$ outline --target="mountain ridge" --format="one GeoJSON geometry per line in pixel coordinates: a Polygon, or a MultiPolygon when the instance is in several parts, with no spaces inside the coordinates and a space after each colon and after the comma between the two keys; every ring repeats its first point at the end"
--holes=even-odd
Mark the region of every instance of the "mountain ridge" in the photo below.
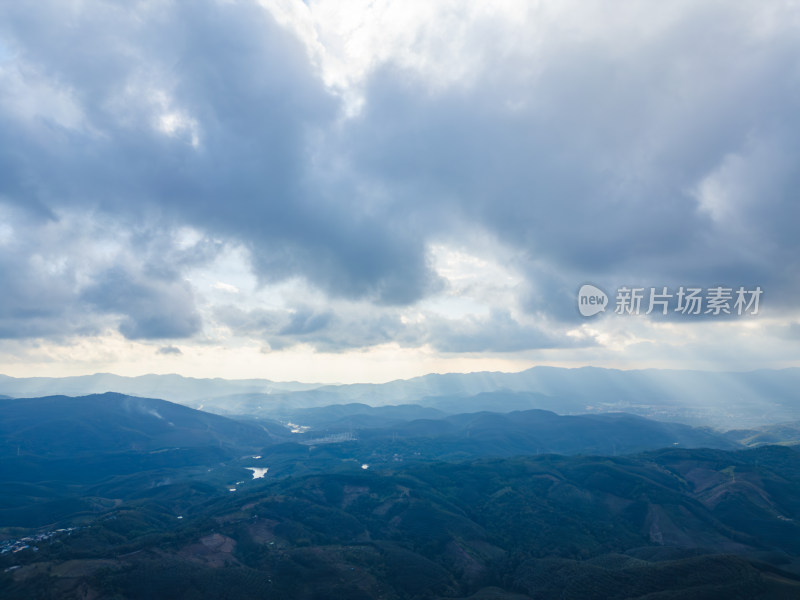
{"type": "Polygon", "coordinates": [[[373,405],[420,404],[450,413],[463,412],[467,402],[471,410],[504,410],[503,402],[509,402],[510,410],[524,408],[543,408],[565,413],[587,412],[587,407],[598,412],[629,412],[656,419],[743,429],[767,424],[800,420],[800,412],[795,401],[795,390],[800,389],[800,367],[773,370],[761,369],[749,371],[713,371],[650,369],[626,370],[583,367],[568,368],[537,366],[516,373],[492,372],[434,374],[377,384],[307,384],[295,382],[280,383],[265,379],[228,380],[187,378],[177,375],[149,375],[130,378],[113,375],[80,376],[72,378],[16,378],[0,375],[0,394],[13,397],[47,395],[51,393],[82,395],[110,390],[131,395],[156,397],[221,414],[232,415],[268,416],[288,408],[309,407],[357,402],[373,405]]]}

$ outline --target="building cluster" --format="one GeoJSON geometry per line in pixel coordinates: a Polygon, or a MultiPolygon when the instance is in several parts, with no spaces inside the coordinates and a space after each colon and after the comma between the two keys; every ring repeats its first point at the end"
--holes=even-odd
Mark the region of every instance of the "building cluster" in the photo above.
{"type": "Polygon", "coordinates": [[[80,528],[76,527],[68,527],[35,534],[17,539],[0,540],[0,554],[16,553],[29,548],[34,551],[38,551],[38,547],[36,544],[49,540],[58,535],[68,534],[80,528]]]}

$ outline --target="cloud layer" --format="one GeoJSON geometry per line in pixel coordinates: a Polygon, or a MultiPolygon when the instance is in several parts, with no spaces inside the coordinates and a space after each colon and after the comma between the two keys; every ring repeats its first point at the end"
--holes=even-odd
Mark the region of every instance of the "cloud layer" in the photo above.
{"type": "Polygon", "coordinates": [[[763,287],[766,315],[789,328],[798,319],[800,143],[795,132],[800,106],[800,9],[791,4],[669,2],[668,6],[599,2],[400,3],[268,2],[202,0],[194,3],[8,2],[0,10],[0,122],[0,162],[0,338],[53,342],[114,332],[127,339],[156,344],[162,355],[180,356],[178,345],[255,341],[271,352],[302,345],[324,352],[343,352],[391,343],[443,353],[510,353],[541,349],[603,351],[617,330],[605,314],[587,325],[575,308],[575,292],[588,280],[610,291],[622,285],[763,287]]]}

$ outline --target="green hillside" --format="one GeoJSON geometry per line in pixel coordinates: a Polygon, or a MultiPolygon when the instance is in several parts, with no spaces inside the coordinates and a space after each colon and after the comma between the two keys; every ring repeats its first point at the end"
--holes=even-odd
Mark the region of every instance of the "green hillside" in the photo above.
{"type": "Polygon", "coordinates": [[[626,457],[544,456],[414,465],[393,471],[373,472],[355,467],[349,472],[257,481],[235,493],[221,494],[200,487],[164,486],[111,509],[84,529],[2,559],[5,597],[84,597],[88,593],[111,598],[528,598],[797,598],[800,588],[800,453],[788,448],[768,447],[745,451],[667,450],[626,457]]]}

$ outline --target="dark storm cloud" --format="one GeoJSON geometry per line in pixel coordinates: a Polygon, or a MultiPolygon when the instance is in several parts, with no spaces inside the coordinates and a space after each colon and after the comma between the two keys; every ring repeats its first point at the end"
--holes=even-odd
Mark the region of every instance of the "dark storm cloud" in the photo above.
{"type": "Polygon", "coordinates": [[[198,332],[201,326],[200,318],[195,309],[192,291],[188,283],[161,273],[151,272],[142,274],[131,272],[121,268],[113,268],[98,274],[93,285],[83,291],[82,300],[101,312],[120,315],[119,331],[128,339],[156,339],[188,337],[198,332]]]}
{"type": "Polygon", "coordinates": [[[800,80],[787,74],[796,71],[798,29],[789,23],[768,36],[755,32],[745,11],[722,11],[699,7],[636,48],[623,50],[625,40],[599,45],[574,39],[552,48],[538,75],[520,77],[525,65],[510,60],[498,68],[497,60],[469,86],[455,86],[440,93],[429,93],[427,81],[406,70],[388,67],[372,78],[361,120],[344,132],[341,148],[348,150],[366,178],[408,191],[425,202],[435,197],[465,218],[483,224],[503,241],[521,251],[518,266],[528,277],[528,310],[574,319],[575,286],[593,277],[614,286],[641,280],[652,286],[689,284],[761,285],[770,289],[773,301],[796,307],[800,242],[792,224],[800,222],[796,193],[800,169],[800,141],[791,133],[800,107],[800,80]],[[720,196],[722,211],[710,209],[714,194],[720,196]]]}
{"type": "Polygon", "coordinates": [[[58,334],[62,325],[61,321],[64,315],[64,305],[62,301],[69,296],[69,290],[59,281],[54,285],[52,279],[40,273],[30,270],[27,257],[3,252],[0,256],[0,279],[3,283],[2,298],[0,302],[0,337],[8,338],[58,334]]]}
{"type": "Polygon", "coordinates": [[[426,314],[415,322],[404,321],[400,315],[390,310],[365,312],[356,310],[316,311],[309,307],[303,307],[298,310],[262,310],[244,311],[235,307],[218,307],[214,317],[237,335],[260,339],[276,350],[304,343],[324,352],[340,352],[354,348],[372,346],[393,342],[405,347],[416,347],[428,344],[438,351],[454,353],[471,352],[514,352],[533,349],[594,346],[592,339],[577,339],[548,332],[542,328],[519,322],[506,311],[498,310],[483,316],[469,316],[459,319],[450,319],[434,314],[426,314]]]}
{"type": "Polygon", "coordinates": [[[403,324],[399,316],[390,309],[368,311],[343,307],[338,310],[317,310],[308,306],[301,306],[295,309],[261,309],[245,310],[232,306],[219,306],[214,312],[214,318],[220,323],[230,328],[234,335],[258,339],[268,344],[271,349],[277,350],[302,344],[308,344],[318,350],[328,352],[342,352],[350,349],[394,342],[404,346],[413,346],[423,343],[424,330],[403,324]]]}
{"type": "Polygon", "coordinates": [[[94,218],[90,213],[44,219],[21,210],[2,210],[0,222],[0,338],[25,338],[38,337],[61,338],[73,335],[92,335],[102,333],[113,321],[125,336],[132,339],[186,337],[198,332],[200,325],[193,292],[179,270],[199,263],[216,254],[218,243],[204,238],[185,248],[180,248],[152,228],[124,229],[112,221],[94,218]]]}
{"type": "Polygon", "coordinates": [[[75,302],[75,289],[80,278],[80,271],[75,261],[67,259],[70,254],[80,254],[80,248],[70,247],[70,240],[65,240],[61,229],[53,221],[39,222],[39,215],[32,218],[20,210],[0,210],[0,338],[59,337],[77,334],[84,335],[96,333],[101,329],[101,322],[93,315],[82,310],[75,302]]]}
{"type": "MultiPolygon", "coordinates": [[[[64,107],[25,121],[8,111],[0,121],[0,136],[21,140],[13,151],[7,147],[0,157],[3,199],[46,213],[56,207],[91,207],[129,223],[153,214],[171,224],[188,224],[243,243],[252,253],[252,264],[264,282],[300,275],[335,296],[364,297],[385,304],[406,303],[420,297],[436,283],[426,263],[424,244],[418,231],[392,225],[384,214],[364,211],[364,199],[350,187],[333,196],[310,170],[315,161],[310,141],[339,116],[339,101],[325,89],[300,42],[274,22],[267,12],[251,2],[230,4],[212,2],[125,6],[42,3],[35,11],[21,5],[4,6],[2,37],[15,54],[15,67],[20,73],[19,102],[32,86],[51,91],[64,107]]],[[[149,334],[134,327],[130,334],[149,334]]]]}
{"type": "Polygon", "coordinates": [[[497,310],[483,317],[471,316],[461,319],[443,319],[433,324],[430,334],[431,343],[435,348],[444,352],[516,352],[533,349],[558,348],[594,345],[591,340],[574,340],[563,335],[555,335],[537,327],[523,324],[514,319],[507,311],[497,310]]]}
{"type": "Polygon", "coordinates": [[[303,335],[313,333],[325,328],[331,320],[332,316],[330,312],[319,313],[306,309],[302,309],[293,313],[288,324],[282,327],[278,334],[283,335],[303,335]]]}
{"type": "Polygon", "coordinates": [[[480,22],[465,25],[468,45],[486,53],[468,69],[468,81],[434,86],[430,75],[387,62],[367,76],[362,113],[344,120],[342,101],[324,86],[304,45],[254,2],[128,3],[53,2],[5,3],[0,9],[0,138],[14,142],[0,144],[0,206],[22,207],[28,214],[0,255],[0,336],[25,337],[100,331],[109,318],[131,340],[195,336],[202,326],[198,301],[183,271],[210,262],[228,242],[249,249],[251,265],[262,284],[301,276],[330,297],[356,300],[352,309],[295,306],[293,310],[248,310],[221,306],[214,316],[238,334],[257,336],[276,348],[305,342],[332,351],[396,341],[403,345],[426,344],[446,352],[508,351],[557,346],[551,331],[576,320],[575,290],[589,280],[610,291],[621,285],[761,285],[773,307],[794,308],[799,291],[800,139],[795,133],[800,91],[796,70],[800,36],[788,8],[760,9],[711,3],[687,4],[677,17],[643,35],[635,18],[601,41],[589,35],[544,36],[540,54],[500,48],[480,22]],[[511,267],[525,276],[517,301],[542,327],[516,322],[505,308],[455,322],[430,315],[424,323],[402,321],[394,307],[413,303],[443,289],[426,258],[426,246],[441,237],[459,240],[461,223],[486,230],[510,250],[511,267]],[[61,240],[46,237],[68,214],[83,214],[106,231],[83,233],[79,223],[64,225],[61,240]],[[122,238],[118,261],[104,260],[85,238],[122,238]],[[172,236],[183,225],[203,232],[203,241],[182,249],[172,236]],[[40,238],[21,242],[26,231],[40,238]]]}

